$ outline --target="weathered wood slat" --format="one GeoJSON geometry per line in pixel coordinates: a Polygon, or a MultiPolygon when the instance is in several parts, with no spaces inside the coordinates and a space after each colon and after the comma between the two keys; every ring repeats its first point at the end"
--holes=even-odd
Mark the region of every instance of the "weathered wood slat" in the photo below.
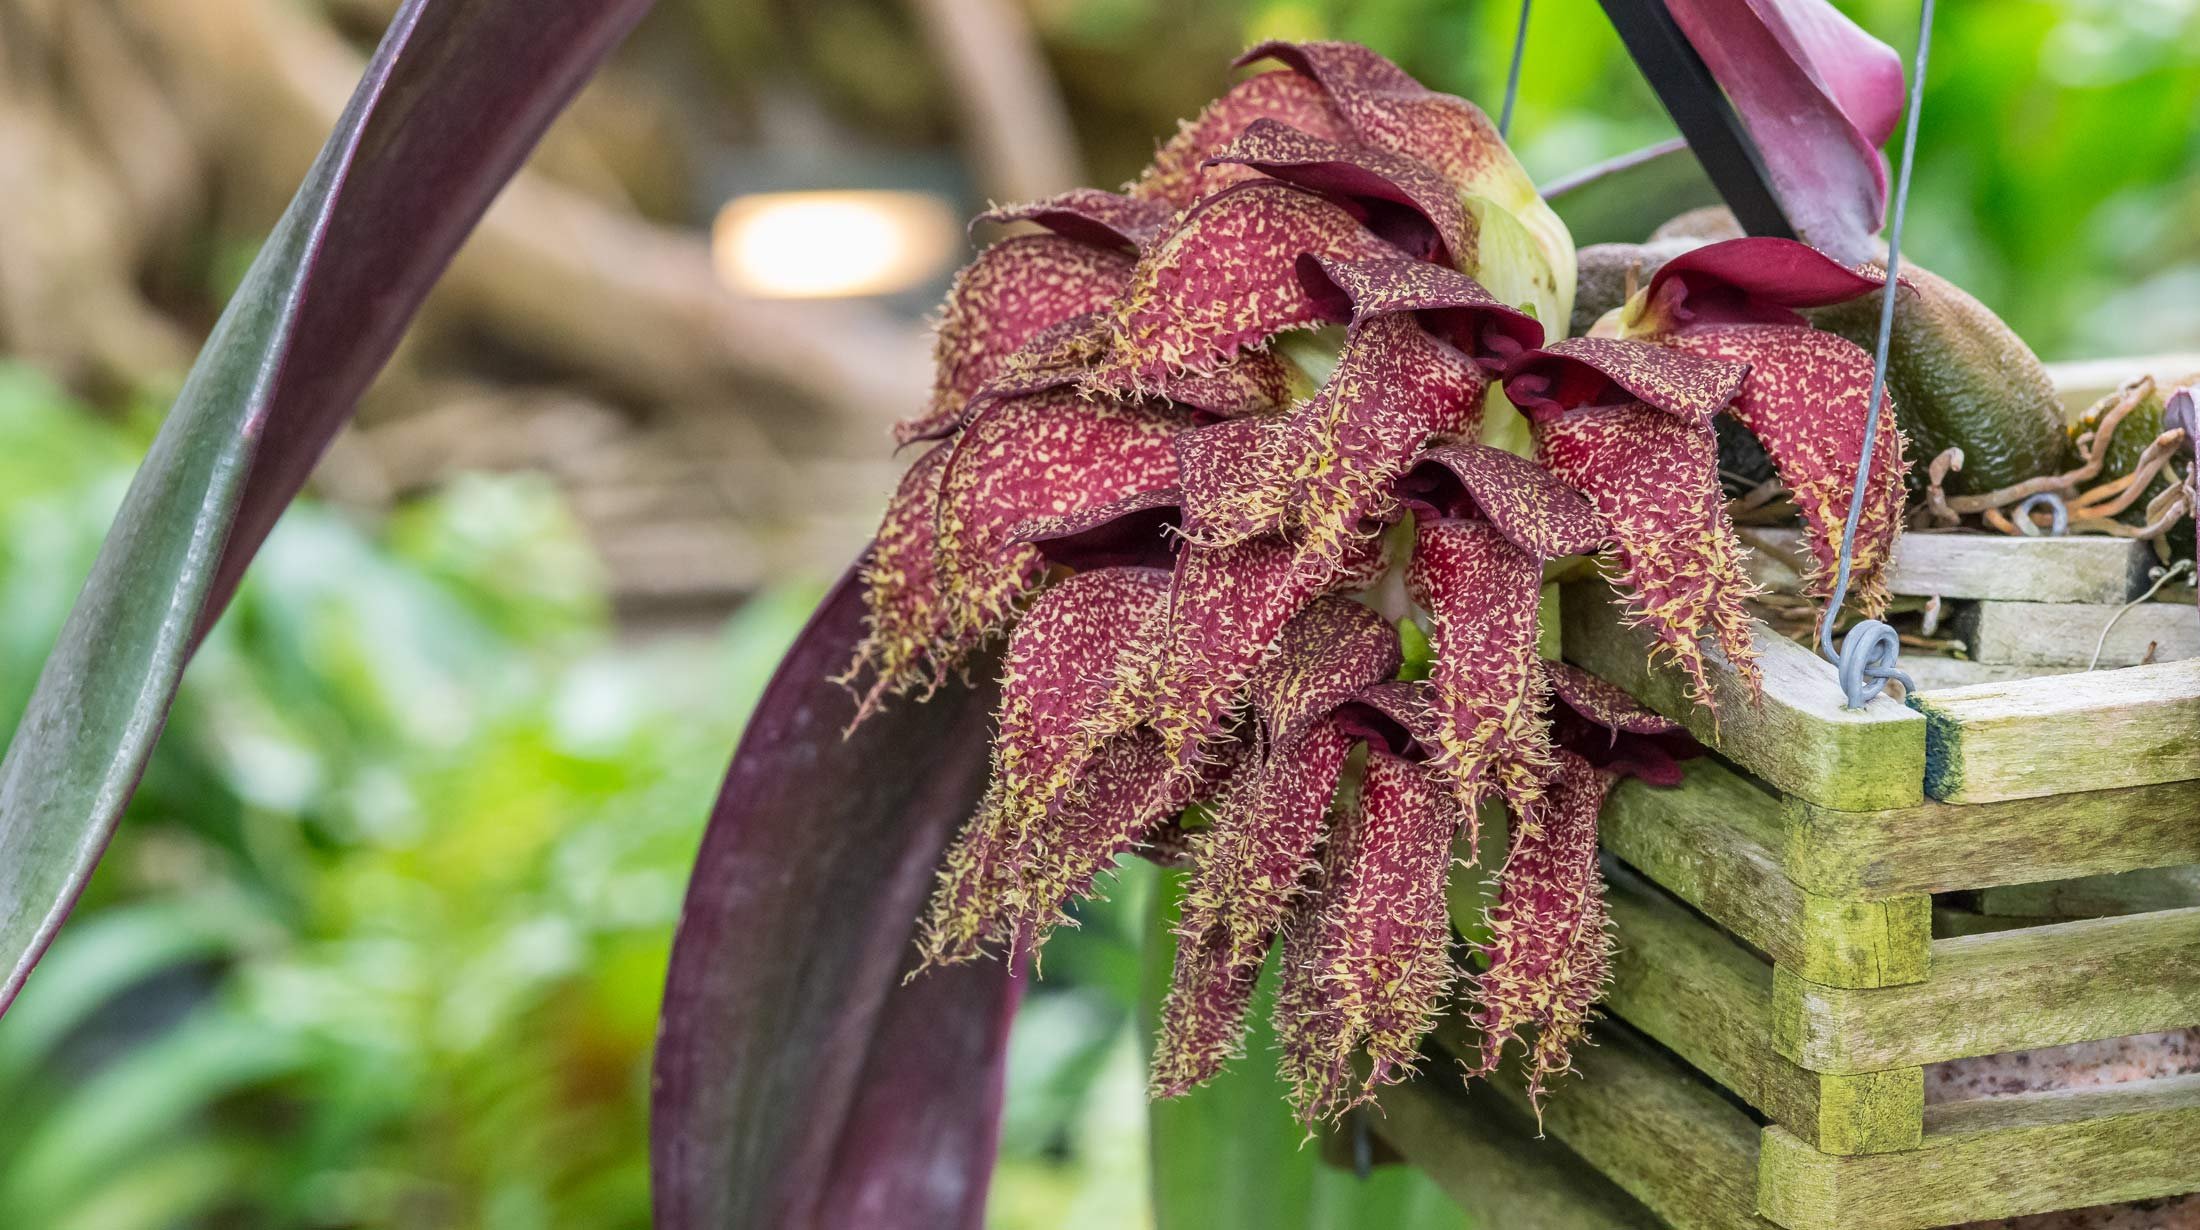
{"type": "Polygon", "coordinates": [[[1833,668],[1808,650],[1757,625],[1754,638],[1763,678],[1763,696],[1754,698],[1730,671],[1713,671],[1718,717],[1690,702],[1680,673],[1648,665],[1645,635],[1629,628],[1602,581],[1567,584],[1561,601],[1565,659],[1623,687],[1652,708],[1688,725],[1690,731],[1779,791],[1823,805],[1858,810],[1904,806],[1921,801],[1925,759],[1922,719],[1897,701],[1881,696],[1860,712],[1845,710],[1833,668]]]}
{"type": "Polygon", "coordinates": [[[2129,606],[2113,604],[1984,601],[1975,604],[1954,626],[1967,643],[1973,660],[1980,663],[2079,668],[2093,664],[2098,646],[2100,670],[2127,667],[2149,662],[2169,662],[2200,656],[2200,607],[2148,602],[2129,606]]]}
{"type": "MultiPolygon", "coordinates": [[[[1755,1214],[1757,1126],[1709,1084],[1656,1051],[1621,1023],[1607,1021],[1597,1029],[1594,1046],[1576,1048],[1577,1077],[1556,1083],[1542,1112],[1542,1127],[1651,1210],[1672,1230],[1765,1230],[1769,1224],[1755,1214]]],[[[1474,1044],[1456,1017],[1437,1030],[1437,1044],[1457,1055],[1474,1044]]],[[[1492,1092],[1521,1108],[1526,1096],[1516,1074],[1503,1074],[1492,1082],[1492,1092]]]]}
{"type": "Polygon", "coordinates": [[[1990,888],[1979,892],[1978,912],[1987,916],[2025,918],[2087,918],[2149,912],[2200,905],[2200,866],[2184,865],[2065,880],[1990,888]]]}
{"type": "Polygon", "coordinates": [[[1915,1148],[1920,1140],[1923,1110],[1923,1068],[1857,1075],[1827,1075],[1806,1071],[1774,1052],[1770,1040],[1774,970],[1763,960],[1625,868],[1613,868],[1609,875],[1609,900],[1618,938],[1607,1005],[1613,1013],[1823,1151],[1843,1154],[1915,1148]]]}
{"type": "Polygon", "coordinates": [[[1657,1218],[1556,1140],[1537,1139],[1533,1120],[1499,1098],[1470,1098],[1455,1080],[1425,1077],[1386,1088],[1379,1098],[1380,1113],[1369,1120],[1376,1133],[1439,1185],[1480,1227],[1541,1227],[1550,1230],[1663,1230],[1657,1218]]]}
{"type": "MultiPolygon", "coordinates": [[[[2059,603],[2121,603],[2139,595],[2148,586],[2147,571],[2155,562],[2149,547],[2133,540],[2104,536],[2031,538],[1979,533],[1909,533],[1899,538],[1887,572],[1889,590],[1898,595],[2059,603]]],[[[1752,577],[1767,588],[1795,593],[1799,576],[1795,566],[1810,559],[1799,528],[1744,526],[1736,531],[1753,556],[1749,564],[1752,577]]]]}
{"type": "Polygon", "coordinates": [[[1928,973],[1930,900],[1924,893],[1869,901],[1835,899],[1803,890],[1778,865],[1782,828],[1779,800],[1709,757],[1686,763],[1684,784],[1662,789],[1633,780],[1616,787],[1599,820],[1605,847],[1757,949],[1811,981],[1849,988],[1921,981],[1928,973]]]}
{"type": "Polygon", "coordinates": [[[1946,802],[1976,803],[2133,786],[2200,778],[2200,658],[2178,662],[1932,692],[1914,701],[1928,722],[1925,792],[1946,802]]]}
{"type": "Polygon", "coordinates": [[[1837,897],[1869,897],[1967,890],[2200,862],[2200,781],[2191,780],[1975,804],[1928,802],[1918,806],[1874,811],[1843,811],[1791,800],[1782,805],[1787,824],[1780,865],[1790,877],[1811,891],[1837,897]]]}
{"type": "Polygon", "coordinates": [[[2200,1075],[1957,1103],[1930,1108],[1922,1149],[1904,1153],[1841,1157],[1822,1154],[1778,1126],[1765,1129],[1760,1160],[1760,1209],[1788,1230],[1908,1230],[2166,1196],[2200,1188],[2200,1075]]]}
{"type": "Polygon", "coordinates": [[[2200,907],[2099,919],[2088,919],[1934,941],[1932,978],[1923,984],[1863,990],[1822,987],[1776,970],[1772,1037],[1778,1053],[1815,1072],[1856,1073],[2200,1025],[2200,907]]]}

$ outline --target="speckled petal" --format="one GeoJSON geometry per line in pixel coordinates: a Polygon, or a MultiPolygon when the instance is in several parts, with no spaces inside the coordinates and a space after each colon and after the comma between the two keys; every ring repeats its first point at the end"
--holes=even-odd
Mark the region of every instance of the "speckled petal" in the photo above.
{"type": "Polygon", "coordinates": [[[1486,521],[1428,519],[1417,522],[1414,556],[1406,575],[1408,591],[1430,617],[1434,656],[1431,673],[1439,752],[1436,764],[1470,818],[1493,789],[1517,811],[1536,805],[1554,764],[1544,716],[1548,696],[1536,653],[1542,561],[1522,551],[1486,521]]]}
{"type": "Polygon", "coordinates": [[[968,959],[988,939],[1006,939],[1002,923],[1008,895],[1024,877],[1029,843],[1087,769],[1097,744],[1085,735],[1089,716],[1107,695],[1122,656],[1137,644],[1146,626],[1159,618],[1167,599],[1169,574],[1152,569],[1112,568],[1077,574],[1048,590],[1035,601],[1008,642],[990,785],[979,810],[948,853],[919,945],[928,963],[968,959]]]}
{"type": "Polygon", "coordinates": [[[1754,687],[1758,681],[1749,615],[1743,602],[1756,591],[1744,568],[1741,547],[1725,514],[1718,480],[1716,439],[1707,421],[1689,421],[1636,402],[1613,406],[1597,406],[1534,419],[1537,459],[1556,477],[1587,496],[1613,534],[1620,584],[1634,617],[1656,635],[1655,653],[1674,661],[1688,674],[1696,701],[1710,705],[1709,667],[1700,642],[1708,636],[1723,651],[1727,664],[1754,687]]]}
{"type": "Polygon", "coordinates": [[[1097,568],[1131,566],[1173,569],[1176,550],[1182,540],[1177,531],[1181,516],[1182,492],[1172,487],[1142,492],[1066,514],[1034,516],[1021,521],[1009,533],[1009,541],[1032,544],[1048,563],[1081,571],[1097,568]]]}
{"type": "Polygon", "coordinates": [[[1099,309],[1115,300],[1129,285],[1134,262],[1128,254],[1053,235],[1011,237],[985,249],[957,277],[946,298],[934,345],[935,380],[925,412],[896,426],[896,440],[902,444],[946,434],[961,420],[966,401],[1002,371],[1009,356],[1050,326],[1099,309]]]}
{"type": "Polygon", "coordinates": [[[1597,854],[1597,817],[1610,781],[1578,756],[1561,753],[1557,777],[1543,803],[1515,820],[1510,850],[1500,877],[1499,900],[1489,913],[1490,938],[1482,948],[1489,965],[1475,980],[1475,1020],[1483,1034],[1480,1062],[1471,1065],[1471,1075],[1489,1075],[1499,1064],[1504,1048],[1532,1027],[1538,1034],[1529,1051],[1529,1093],[1539,1103],[1548,1077],[1568,1069],[1570,1047],[1579,1040],[1608,975],[1609,940],[1597,854]]]}
{"type": "Polygon", "coordinates": [[[1181,810],[1199,786],[1197,779],[1171,783],[1159,740],[1151,731],[1137,730],[1106,740],[1086,762],[1069,789],[1054,801],[1043,821],[1030,827],[1008,855],[1013,881],[1003,894],[1003,925],[1011,957],[1035,956],[1053,929],[1067,920],[1064,908],[1071,898],[1090,894],[1095,878],[1121,855],[1131,852],[1152,828],[1181,810]]]}
{"type": "Polygon", "coordinates": [[[1158,1096],[1175,1096],[1209,1079],[1242,1051],[1243,1019],[1249,994],[1274,937],[1302,906],[1330,810],[1353,741],[1332,722],[1322,721],[1307,730],[1290,746],[1269,751],[1260,770],[1216,802],[1216,825],[1200,836],[1193,850],[1198,871],[1188,885],[1178,932],[1177,964],[1154,1061],[1153,1085],[1158,1096]]]}
{"type": "MultiPolygon", "coordinates": [[[[1847,339],[1802,325],[1731,325],[1692,328],[1667,340],[1670,346],[1707,357],[1749,363],[1749,374],[1727,412],[1757,437],[1776,466],[1803,517],[1816,567],[1805,579],[1806,593],[1822,599],[1831,593],[1868,416],[1873,364],[1871,355],[1847,339]]],[[[1884,572],[1903,519],[1907,462],[1892,400],[1882,410],[1867,493],[1852,552],[1851,600],[1867,618],[1879,618],[1889,601],[1884,572]]]]}
{"type": "Polygon", "coordinates": [[[995,207],[979,215],[976,221],[999,223],[1030,221],[1069,239],[1101,247],[1142,249],[1160,235],[1174,217],[1175,208],[1164,201],[1081,187],[1042,200],[995,207]]]}
{"type": "Polygon", "coordinates": [[[1495,375],[1523,353],[1543,345],[1544,330],[1534,317],[1500,300],[1467,274],[1426,261],[1392,257],[1369,260],[1348,260],[1307,255],[1299,258],[1299,278],[1326,318],[1338,322],[1411,312],[1427,332],[1455,347],[1495,375]]]}
{"type": "Polygon", "coordinates": [[[1268,43],[1252,48],[1238,62],[1273,60],[1320,82],[1350,128],[1349,138],[1418,160],[1452,183],[1474,218],[1472,251],[1454,251],[1458,267],[1493,287],[1516,288],[1521,294],[1506,293],[1508,301],[1537,300],[1539,317],[1558,329],[1570,318],[1576,267],[1573,239],[1480,108],[1459,98],[1430,90],[1369,48],[1343,42],[1268,43]]]}
{"type": "Polygon", "coordinates": [[[1682,725],[1641,705],[1635,698],[1617,685],[1582,669],[1560,661],[1544,661],[1541,668],[1549,676],[1553,700],[1569,707],[1585,721],[1613,732],[1652,735],[1672,733],[1683,729],[1682,725]]]}
{"type": "Polygon", "coordinates": [[[1195,773],[1258,670],[1273,657],[1279,637],[1292,617],[1321,595],[1365,584],[1381,566],[1381,539],[1363,540],[1337,570],[1322,576],[1298,568],[1290,544],[1278,539],[1259,539],[1217,549],[1188,544],[1178,557],[1166,623],[1154,642],[1127,657],[1113,696],[1091,726],[1099,736],[1148,725],[1161,735],[1173,776],[1195,773]]]}
{"type": "Polygon", "coordinates": [[[1342,143],[1309,134],[1270,119],[1257,120],[1209,160],[1213,163],[1244,165],[1284,181],[1351,202],[1368,227],[1417,260],[1450,263],[1455,252],[1472,252],[1472,238],[1457,190],[1434,169],[1410,157],[1367,145],[1342,143]]]}
{"type": "Polygon", "coordinates": [[[1245,349],[1265,346],[1277,333],[1315,325],[1321,319],[1294,271],[1300,253],[1369,258],[1392,250],[1353,218],[1347,209],[1318,195],[1268,179],[1238,184],[1199,202],[1141,260],[1112,315],[1113,347],[1087,380],[1094,387],[1110,391],[1163,393],[1171,377],[1211,374],[1245,349]]]}
{"type": "Polygon", "coordinates": [[[1207,160],[1253,122],[1264,118],[1279,121],[1306,133],[1342,139],[1349,130],[1318,84],[1293,71],[1272,71],[1245,78],[1182,127],[1179,133],[1163,146],[1141,178],[1126,189],[1127,194],[1181,208],[1228,185],[1257,175],[1248,168],[1229,166],[1207,167],[1207,160]]]}
{"type": "Polygon", "coordinates": [[[1705,423],[1734,399],[1748,373],[1745,365],[1715,360],[1640,340],[1586,337],[1569,339],[1521,355],[1508,365],[1504,377],[1506,394],[1515,406],[1532,418],[1550,417],[1571,410],[1641,402],[1688,422],[1705,423]]]}
{"type": "Polygon", "coordinates": [[[955,643],[979,643],[1004,628],[1043,575],[1045,564],[1039,549],[1013,541],[1013,529],[1028,516],[1064,514],[1170,484],[1176,476],[1171,437],[1189,421],[1183,413],[1168,407],[1113,400],[1062,388],[1026,397],[991,402],[957,435],[940,487],[936,525],[938,586],[955,643]]]}
{"type": "Polygon", "coordinates": [[[888,697],[937,686],[961,652],[950,640],[945,608],[940,596],[936,571],[935,510],[951,449],[945,445],[933,447],[905,472],[890,501],[862,570],[865,587],[866,632],[840,682],[859,690],[858,712],[850,727],[865,721],[888,697]]]}
{"type": "Polygon", "coordinates": [[[1451,933],[1443,895],[1460,815],[1429,767],[1371,749],[1356,801],[1341,818],[1324,851],[1311,942],[1304,946],[1305,963],[1286,970],[1277,1023],[1284,1050],[1284,1076],[1293,1084],[1293,1102],[1308,1121],[1332,1117],[1370,1098],[1376,1087],[1401,1080],[1413,1072],[1421,1043],[1459,976],[1449,950],[1451,933]],[[1364,1048],[1371,1070],[1363,1080],[1352,1079],[1351,1056],[1364,1048]]]}
{"type": "Polygon", "coordinates": [[[1330,379],[1316,395],[1278,421],[1244,426],[1242,434],[1259,452],[1242,454],[1232,447],[1179,455],[1187,499],[1186,535],[1218,546],[1281,530],[1293,538],[1302,567],[1319,574],[1328,570],[1399,511],[1394,485],[1431,440],[1472,434],[1478,428],[1487,381],[1481,368],[1452,347],[1430,336],[1409,313],[1362,320],[1353,327],[1330,379]]]}
{"type": "Polygon", "coordinates": [[[1401,497],[1420,513],[1487,521],[1524,553],[1542,561],[1598,551],[1609,539],[1609,533],[1587,501],[1526,458],[1490,446],[1478,444],[1442,444],[1425,451],[1397,486],[1401,497]]]}
{"type": "Polygon", "coordinates": [[[1251,679],[1249,696],[1271,746],[1290,746],[1316,722],[1366,688],[1394,677],[1402,659],[1396,630],[1373,609],[1347,597],[1331,596],[1317,599],[1287,623],[1269,660],[1251,679]]]}

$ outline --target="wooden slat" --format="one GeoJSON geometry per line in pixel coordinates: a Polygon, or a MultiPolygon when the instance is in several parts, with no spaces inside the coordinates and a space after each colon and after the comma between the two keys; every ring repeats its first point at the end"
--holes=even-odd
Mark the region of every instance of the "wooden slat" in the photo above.
{"type": "MultiPolygon", "coordinates": [[[[1890,592],[1898,595],[2061,603],[2120,603],[2138,596],[2149,583],[2146,574],[2155,561],[2147,544],[2109,536],[2021,537],[1981,533],[1909,533],[1899,539],[1886,575],[1890,592]]],[[[1736,530],[1753,555],[1749,565],[1753,577],[1769,588],[1793,593],[1799,582],[1795,564],[1809,559],[1800,528],[1743,526],[1736,530]]]]}
{"type": "Polygon", "coordinates": [[[1948,1104],[1929,1109],[1923,1148],[1912,1152],[1839,1158],[1821,1153],[1777,1126],[1765,1130],[1760,1161],[1760,1207],[1766,1216],[1790,1230],[1908,1230],[2168,1196],[2200,1188],[2200,1076],[2183,1076],[2082,1090],[2068,1090],[1948,1104]]]}
{"type": "Polygon", "coordinates": [[[1928,723],[1925,789],[1932,797],[1955,803],[1976,803],[2133,786],[2200,778],[2200,658],[2178,662],[1932,692],[1915,699],[1928,723]]]}
{"type": "Polygon", "coordinates": [[[1891,698],[1879,697],[1862,711],[1846,711],[1832,667],[1804,648],[1757,624],[1754,641],[1764,682],[1760,699],[1723,667],[1713,669],[1717,716],[1691,703],[1679,671],[1649,666],[1646,635],[1628,627],[1603,582],[1567,584],[1561,601],[1565,659],[1623,687],[1652,708],[1688,725],[1690,730],[1775,789],[1812,802],[1854,810],[1904,806],[1921,801],[1924,770],[1923,723],[1919,716],[1891,698]]]}
{"type": "Polygon", "coordinates": [[[2134,605],[1988,601],[1978,603],[1954,625],[1968,645],[1972,659],[1980,663],[2079,668],[2095,664],[2096,649],[2099,669],[2114,669],[2149,662],[2169,662],[2200,656],[2200,609],[2191,605],[2148,602],[2134,605]]]}
{"type": "Polygon", "coordinates": [[[1759,957],[1623,867],[1609,872],[1609,901],[1618,939],[1607,1003],[1611,1012],[1822,1150],[1841,1154],[1916,1148],[1922,1128],[1923,1068],[1857,1075],[1825,1075],[1804,1070],[1773,1051],[1770,1037],[1774,969],[1759,957]]]}
{"type": "Polygon", "coordinates": [[[2067,919],[2110,916],[2200,906],[2200,866],[2184,865],[2057,881],[1985,889],[1979,893],[1978,912],[1987,916],[2067,919]]]}
{"type": "Polygon", "coordinates": [[[1599,819],[1602,844],[1659,885],[1808,981],[1847,987],[1883,986],[1923,980],[1929,970],[1930,898],[1922,893],[1871,900],[1841,900],[1800,889],[1779,867],[1782,813],[1778,799],[1713,759],[1687,762],[1685,782],[1677,788],[1659,788],[1631,780],[1616,786],[1599,819]]]}
{"type": "Polygon", "coordinates": [[[2200,1025],[2200,907],[2099,919],[2089,919],[1934,941],[1932,979],[1922,984],[1864,990],[1822,987],[1776,970],[1772,1037],[1779,1053],[1806,1068],[1823,1072],[1864,1072],[2200,1025]]]}
{"type": "Polygon", "coordinates": [[[1809,890],[1837,897],[1868,897],[1967,890],[2200,862],[2200,781],[2189,780],[2120,789],[2062,793],[2031,799],[1960,805],[1936,802],[1879,811],[1842,811],[1794,801],[1782,805],[1788,826],[1780,863],[1787,874],[1809,890]]]}
{"type": "MultiPolygon", "coordinates": [[[[1755,1214],[1757,1128],[1750,1118],[1703,1080],[1650,1046],[1622,1024],[1607,1021],[1597,1029],[1595,1045],[1577,1048],[1574,1061],[1580,1076],[1558,1082],[1545,1101],[1541,1122],[1546,1133],[1567,1145],[1675,1230],[1765,1230],[1769,1224],[1755,1214]]],[[[1475,1043],[1456,1017],[1438,1029],[1437,1043],[1454,1054],[1465,1054],[1475,1043]]],[[[1518,1075],[1500,1074],[1490,1091],[1517,1106],[1526,1106],[1518,1075]]]]}
{"type": "Polygon", "coordinates": [[[1375,1133],[1426,1174],[1481,1227],[1535,1227],[1553,1230],[1662,1230],[1657,1218],[1556,1140],[1537,1139],[1534,1121],[1511,1105],[1495,1097],[1471,1098],[1455,1079],[1431,1075],[1386,1088],[1379,1097],[1380,1113],[1369,1119],[1375,1133]]]}

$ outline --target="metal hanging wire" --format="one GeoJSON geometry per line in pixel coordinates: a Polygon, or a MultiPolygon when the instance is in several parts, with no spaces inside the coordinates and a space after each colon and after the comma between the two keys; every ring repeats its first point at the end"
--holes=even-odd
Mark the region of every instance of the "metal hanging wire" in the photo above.
{"type": "Polygon", "coordinates": [[[1532,0],[1522,0],[1519,19],[1498,124],[1499,138],[1508,138],[1518,92],[1532,0]]]}
{"type": "Polygon", "coordinates": [[[1847,708],[1860,710],[1883,691],[1888,680],[1899,680],[1910,693],[1916,686],[1898,666],[1900,646],[1897,631],[1881,620],[1862,620],[1850,628],[1837,650],[1832,630],[1847,597],[1851,576],[1853,548],[1866,494],[1879,424],[1884,408],[1886,376],[1899,275],[1902,232],[1911,180],[1933,20],[1934,0],[1922,0],[1917,46],[1913,59],[1901,163],[1888,233],[1889,241],[1866,428],[1840,549],[1836,582],[1820,623],[1820,654],[1836,665],[1847,708]]]}

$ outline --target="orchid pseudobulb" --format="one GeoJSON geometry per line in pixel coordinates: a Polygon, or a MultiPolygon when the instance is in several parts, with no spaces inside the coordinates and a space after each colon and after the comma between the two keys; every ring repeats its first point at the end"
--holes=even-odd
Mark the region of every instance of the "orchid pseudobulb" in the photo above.
{"type": "MultiPolygon", "coordinates": [[[[1706,704],[1715,663],[1754,677],[1739,548],[1721,503],[1712,417],[1729,413],[1764,440],[1797,491],[1822,560],[1863,431],[1853,355],[1792,312],[1878,285],[1794,243],[1714,245],[1662,273],[1605,336],[1563,342],[1575,270],[1572,243],[1479,109],[1421,86],[1364,47],[1266,44],[1247,57],[1281,65],[1243,80],[1160,149],[1153,167],[1118,194],[1087,189],[989,214],[1045,228],[989,247],[955,283],[941,320],[933,398],[898,438],[925,447],[894,496],[865,566],[869,632],[847,674],[868,713],[897,696],[921,697],[1006,636],[991,787],[948,856],[920,937],[924,964],[1035,955],[1067,909],[1121,854],[1163,844],[1192,863],[1152,1084],[1165,1097],[1199,1086],[1239,1053],[1259,971],[1279,949],[1278,1059],[1303,1117],[1333,1116],[1415,1069],[1425,1033],[1458,1000],[1484,1032],[1483,1072],[1519,1041],[1534,1092],[1564,1068],[1603,985],[1609,944],[1596,851],[1596,809],[1620,775],[1669,783],[1688,736],[1600,682],[1538,656],[1545,567],[1570,557],[1599,556],[1660,655],[1679,663],[1706,704]],[[1481,950],[1464,962],[1445,908],[1445,882],[1481,808],[1499,802],[1515,817],[1481,950]],[[1487,445],[1497,386],[1527,418],[1528,457],[1487,445]],[[1415,622],[1433,647],[1427,679],[1401,680],[1400,615],[1415,622]]],[[[1857,553],[1867,606],[1899,512],[1898,439],[1889,435],[1857,553]]]]}

